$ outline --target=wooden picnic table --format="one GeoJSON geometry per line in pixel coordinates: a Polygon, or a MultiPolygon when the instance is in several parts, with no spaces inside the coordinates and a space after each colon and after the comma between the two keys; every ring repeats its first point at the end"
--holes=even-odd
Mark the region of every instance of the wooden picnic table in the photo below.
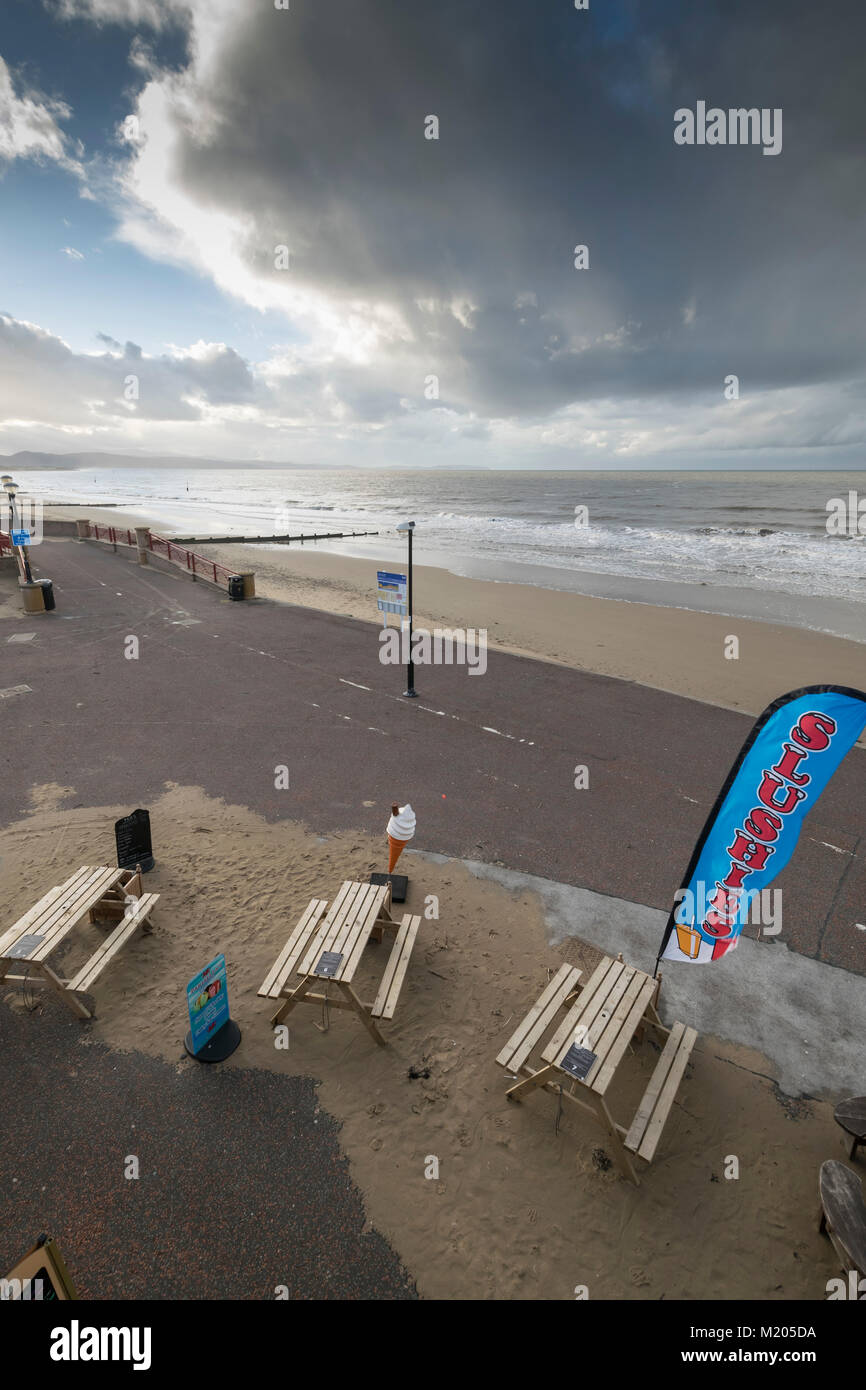
{"type": "Polygon", "coordinates": [[[676,1022],[670,1030],[662,1024],[657,1009],[661,981],[625,964],[621,958],[604,957],[584,987],[580,985],[581,971],[563,964],[497,1057],[498,1063],[521,1079],[507,1093],[510,1100],[519,1100],[534,1088],[545,1088],[594,1115],[608,1135],[613,1154],[622,1172],[637,1185],[639,1181],[631,1155],[651,1162],[696,1039],[696,1031],[676,1022]],[[629,1128],[616,1124],[604,1099],[630,1046],[646,1026],[667,1041],[629,1128]],[[534,1069],[527,1061],[564,1006],[568,1010],[543,1048],[540,1067],[534,1069]]]}
{"type": "Polygon", "coordinates": [[[374,1020],[392,1018],[402,988],[421,918],[407,913],[399,923],[390,916],[391,884],[377,885],[346,880],[329,908],[326,900],[312,899],[258,992],[259,996],[283,1000],[271,1022],[275,1028],[298,1003],[323,1004],[336,1008],[356,1011],[370,1035],[382,1046],[385,1042],[374,1020]],[[376,998],[372,1003],[364,1003],[352,989],[352,981],[370,938],[381,941],[386,932],[395,937],[376,998]],[[337,998],[312,988],[323,983],[334,982],[339,992],[337,998]]]}
{"type": "Polygon", "coordinates": [[[0,981],[15,981],[54,989],[77,1016],[90,1019],[95,1014],[83,1002],[79,995],[88,992],[110,962],[140,925],[145,933],[150,932],[149,915],[160,898],[158,894],[143,892],[140,867],[134,870],[101,866],[83,866],[63,884],[49,890],[34,906],[0,937],[0,981]],[[71,980],[61,979],[49,965],[48,959],[86,917],[92,922],[106,918],[117,924],[95,952],[71,980]],[[23,967],[26,973],[9,973],[16,967],[23,967]],[[128,902],[131,897],[137,900],[134,905],[128,902]]]}

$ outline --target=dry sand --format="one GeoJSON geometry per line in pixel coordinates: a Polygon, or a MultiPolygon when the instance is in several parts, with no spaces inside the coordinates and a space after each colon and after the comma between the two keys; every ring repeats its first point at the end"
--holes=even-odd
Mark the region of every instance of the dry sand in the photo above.
{"type": "MultiPolygon", "coordinates": [[[[319,837],[293,821],[270,825],[249,810],[210,799],[199,789],[170,786],[153,805],[157,863],[145,886],[162,894],[151,935],[135,937],[96,985],[97,1020],[81,1027],[117,1049],[142,1050],[194,1068],[183,1052],[186,981],[220,950],[226,952],[232,1013],[243,1029],[243,1042],[228,1064],[318,1077],[323,1106],[342,1122],[341,1139],[373,1225],[390,1240],[427,1298],[571,1299],[585,1285],[591,1298],[824,1299],[826,1281],[838,1273],[831,1246],[817,1231],[817,1173],[823,1159],[844,1157],[844,1145],[827,1103],[788,1100],[773,1085],[771,1063],[712,1038],[701,1037],[655,1159],[636,1190],[610,1167],[602,1132],[568,1106],[555,1132],[556,1099],[540,1092],[518,1106],[505,1101],[506,1077],[493,1058],[563,957],[590,972],[598,952],[573,940],[552,952],[539,899],[475,879],[458,863],[446,866],[404,856],[411,883],[407,908],[424,914],[431,894],[438,898],[439,920],[425,916],[387,1047],[378,1049],[354,1015],[332,1011],[324,1033],[318,1009],[303,1006],[288,1016],[290,1049],[277,1051],[268,1021],[275,1007],[255,993],[311,896],[332,897],[343,879],[381,868],[384,842],[356,833],[319,837]],[[424,1177],[433,1155],[439,1160],[439,1180],[424,1177]],[[733,1155],[739,1161],[739,1179],[725,1178],[733,1155]],[[410,1067],[430,1074],[410,1080],[410,1067]]],[[[43,891],[85,863],[113,863],[112,823],[125,807],[62,809],[76,798],[72,788],[37,787],[20,820],[0,833],[5,906],[12,921],[43,891]]],[[[657,1054],[647,1041],[628,1059],[623,1084],[608,1099],[621,1122],[630,1119],[657,1054]]],[[[100,938],[99,927],[83,927],[68,944],[66,968],[81,963],[100,938]]],[[[370,945],[361,994],[384,967],[384,946],[370,945]]],[[[0,1008],[23,1007],[17,986],[0,992],[0,1008]]]]}

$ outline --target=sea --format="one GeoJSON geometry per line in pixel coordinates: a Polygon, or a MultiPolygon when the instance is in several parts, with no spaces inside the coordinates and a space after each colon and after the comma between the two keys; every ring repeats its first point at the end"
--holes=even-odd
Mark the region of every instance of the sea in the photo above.
{"type": "Polygon", "coordinates": [[[373,537],[318,542],[320,546],[397,569],[406,557],[406,538],[395,530],[400,522],[414,520],[414,561],[468,576],[779,621],[866,641],[866,472],[532,471],[393,470],[235,467],[227,469],[164,467],[29,471],[20,475],[21,487],[47,501],[86,504],[112,503],[147,520],[154,530],[177,536],[316,534],[328,532],[377,532],[373,537]]]}

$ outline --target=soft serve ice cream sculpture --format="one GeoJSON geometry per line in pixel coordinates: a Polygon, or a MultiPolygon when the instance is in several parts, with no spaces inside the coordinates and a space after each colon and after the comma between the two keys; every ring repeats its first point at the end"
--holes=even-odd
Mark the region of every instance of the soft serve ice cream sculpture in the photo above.
{"type": "Polygon", "coordinates": [[[394,802],[391,809],[392,813],[387,826],[387,831],[389,846],[389,867],[388,872],[392,873],[405,846],[414,837],[416,825],[416,816],[410,804],[400,807],[394,802]]]}

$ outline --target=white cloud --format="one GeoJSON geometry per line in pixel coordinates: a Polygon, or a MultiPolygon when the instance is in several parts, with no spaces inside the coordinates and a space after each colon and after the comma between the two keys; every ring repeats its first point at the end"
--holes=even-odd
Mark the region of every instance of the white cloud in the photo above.
{"type": "Polygon", "coordinates": [[[5,61],[0,56],[0,164],[20,159],[50,160],[80,174],[82,170],[80,163],[69,151],[69,142],[59,123],[69,118],[71,112],[66,104],[31,91],[16,92],[11,72],[5,61]]]}
{"type": "Polygon", "coordinates": [[[77,261],[83,261],[85,258],[84,254],[79,251],[75,248],[68,246],[62,248],[62,253],[71,259],[77,261]]]}
{"type": "Polygon", "coordinates": [[[171,23],[185,21],[196,0],[59,0],[59,16],[66,19],[79,18],[89,19],[97,23],[117,23],[148,26],[158,31],[171,23]]]}

